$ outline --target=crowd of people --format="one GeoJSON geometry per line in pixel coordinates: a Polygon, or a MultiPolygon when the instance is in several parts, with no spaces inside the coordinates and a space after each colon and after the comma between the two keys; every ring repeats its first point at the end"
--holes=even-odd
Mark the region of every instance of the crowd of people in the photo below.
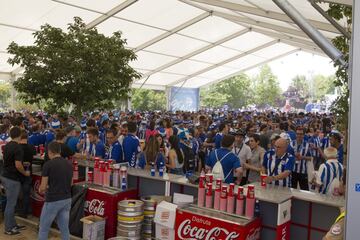
{"type": "MultiPolygon", "coordinates": [[[[19,209],[21,215],[26,216],[29,212],[29,198],[31,186],[31,164],[33,157],[43,146],[45,150],[45,162],[42,174],[43,179],[41,190],[46,193],[47,211],[43,209],[40,232],[45,240],[50,224],[56,217],[69,210],[70,166],[61,165],[61,159],[78,158],[92,160],[96,157],[106,160],[110,159],[119,163],[127,162],[129,166],[143,169],[158,168],[166,168],[169,173],[184,175],[189,174],[199,174],[203,172],[213,172],[222,177],[224,182],[242,185],[261,181],[261,175],[266,175],[265,182],[272,184],[318,192],[324,194],[337,193],[336,183],[342,178],[344,167],[344,134],[337,131],[334,116],[325,114],[266,112],[208,111],[190,112],[96,112],[85,114],[78,119],[71,115],[22,112],[8,112],[0,115],[1,179],[7,193],[7,203],[5,211],[5,234],[18,234],[23,227],[16,224],[14,216],[15,209],[19,209]],[[16,201],[21,194],[21,201],[16,201]]],[[[59,227],[64,226],[68,220],[57,217],[59,227]]]]}

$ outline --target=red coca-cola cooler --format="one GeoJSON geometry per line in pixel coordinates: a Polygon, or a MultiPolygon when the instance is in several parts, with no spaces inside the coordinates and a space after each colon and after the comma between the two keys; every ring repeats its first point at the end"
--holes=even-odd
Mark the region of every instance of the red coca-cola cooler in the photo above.
{"type": "MultiPolygon", "coordinates": [[[[122,200],[129,199],[137,199],[137,189],[131,189],[124,191],[120,189],[109,187],[104,187],[99,185],[93,184],[87,184],[88,188],[85,205],[85,215],[96,215],[102,217],[106,219],[105,232],[105,238],[107,239],[116,236],[117,228],[117,203],[122,200]]],[[[80,185],[84,185],[84,183],[77,183],[80,185]]]]}
{"type": "MultiPolygon", "coordinates": [[[[32,183],[31,200],[32,212],[33,216],[37,217],[39,218],[41,214],[41,211],[45,201],[45,197],[44,194],[40,194],[39,192],[39,188],[41,183],[41,172],[36,172],[32,174],[32,183]]],[[[81,181],[83,181],[83,179],[78,179],[80,180],[74,180],[74,183],[81,181]]]]}
{"type": "Polygon", "coordinates": [[[259,218],[251,219],[234,215],[211,209],[201,208],[191,205],[177,210],[175,224],[175,240],[183,240],[187,239],[198,240],[209,240],[213,239],[222,240],[260,240],[261,222],[259,218]]]}

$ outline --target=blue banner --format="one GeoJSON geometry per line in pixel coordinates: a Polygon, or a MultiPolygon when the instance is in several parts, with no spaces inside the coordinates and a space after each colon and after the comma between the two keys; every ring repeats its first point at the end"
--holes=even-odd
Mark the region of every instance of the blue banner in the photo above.
{"type": "Polygon", "coordinates": [[[179,111],[177,110],[186,111],[198,111],[199,107],[200,97],[199,88],[189,88],[171,87],[169,96],[170,106],[170,111],[179,111]]]}

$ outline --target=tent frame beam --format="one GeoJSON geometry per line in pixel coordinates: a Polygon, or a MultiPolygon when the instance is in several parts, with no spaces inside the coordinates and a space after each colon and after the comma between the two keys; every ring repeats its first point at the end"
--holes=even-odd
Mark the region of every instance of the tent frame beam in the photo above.
{"type": "Polygon", "coordinates": [[[170,83],[168,86],[173,86],[180,83],[185,82],[189,79],[190,79],[204,73],[216,68],[224,65],[231,62],[250,54],[254,53],[258,51],[271,46],[279,42],[279,40],[274,40],[256,47],[250,50],[239,54],[213,65],[198,71],[185,77],[170,83]]]}
{"type": "MultiPolygon", "coordinates": [[[[220,0],[189,0],[194,2],[206,4],[211,6],[220,7],[222,8],[244,13],[251,14],[257,16],[264,17],[292,24],[294,24],[294,23],[287,15],[280,13],[272,11],[265,11],[259,8],[247,6],[235,3],[222,1],[220,0]]],[[[340,33],[338,29],[331,24],[325,23],[319,21],[313,20],[309,20],[310,23],[315,27],[321,30],[322,30],[335,33],[340,33]]]]}

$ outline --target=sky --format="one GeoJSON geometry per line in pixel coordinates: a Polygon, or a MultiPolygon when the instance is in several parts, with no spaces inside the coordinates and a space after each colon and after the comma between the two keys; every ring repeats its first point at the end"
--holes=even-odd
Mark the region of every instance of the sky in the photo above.
{"type": "MultiPolygon", "coordinates": [[[[288,87],[290,85],[291,79],[298,75],[305,75],[309,79],[312,75],[316,75],[320,74],[326,76],[334,75],[336,71],[330,58],[324,57],[301,51],[292,54],[283,58],[279,59],[269,63],[268,64],[271,68],[273,72],[278,78],[280,83],[280,87],[285,91],[288,87]]],[[[254,76],[258,74],[260,70],[260,67],[245,72],[250,76],[254,76]]]]}

